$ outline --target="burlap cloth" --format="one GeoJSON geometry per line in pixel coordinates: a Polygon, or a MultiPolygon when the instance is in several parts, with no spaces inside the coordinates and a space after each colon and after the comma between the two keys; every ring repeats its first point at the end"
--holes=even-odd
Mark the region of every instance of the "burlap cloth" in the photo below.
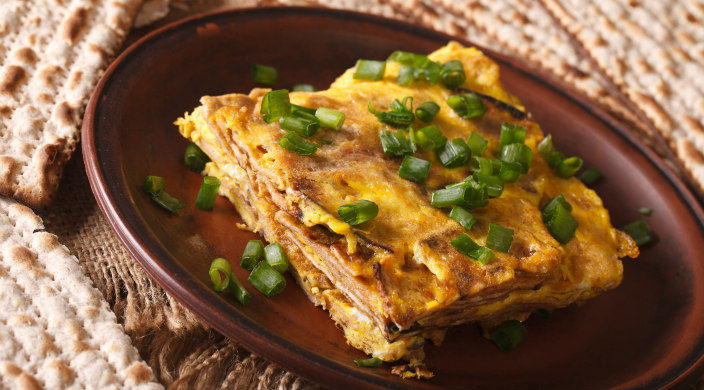
{"type": "MultiPolygon", "coordinates": [[[[78,259],[106,299],[145,360],[151,365],[158,379],[169,389],[193,388],[204,389],[231,388],[261,389],[278,388],[284,389],[317,388],[314,384],[295,376],[239,347],[236,343],[211,330],[198,318],[168,295],[148,277],[117,239],[98,208],[87,181],[81,154],[77,153],[69,163],[56,201],[43,215],[48,231],[56,234],[78,259]]],[[[646,111],[639,109],[594,61],[583,43],[570,34],[555,15],[555,1],[540,2],[527,0],[505,1],[398,0],[330,1],[237,1],[219,0],[183,1],[170,3],[170,12],[167,17],[147,27],[135,30],[128,39],[128,44],[152,30],[171,21],[193,14],[222,8],[261,5],[305,5],[352,9],[400,19],[456,35],[521,59],[539,71],[553,75],[556,81],[577,90],[598,103],[642,136],[644,140],[671,162],[677,170],[681,167],[646,111]]],[[[687,6],[694,4],[695,13],[704,10],[692,1],[681,1],[687,6]]],[[[585,13],[601,12],[597,7],[585,7],[585,13]]],[[[632,7],[638,6],[636,1],[621,2],[632,7]]],[[[704,383],[701,379],[695,388],[704,388],[704,383]]]]}

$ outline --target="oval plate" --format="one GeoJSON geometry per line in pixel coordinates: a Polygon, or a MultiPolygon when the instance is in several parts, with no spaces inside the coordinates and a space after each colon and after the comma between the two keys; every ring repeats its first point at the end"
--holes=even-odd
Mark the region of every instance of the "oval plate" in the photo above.
{"type": "MultiPolygon", "coordinates": [[[[356,367],[352,360],[366,357],[348,345],[325,311],[314,307],[290,278],[286,291],[270,300],[254,292],[251,304],[244,307],[226,295],[212,292],[207,269],[212,258],[222,256],[237,264],[246,240],[258,237],[237,228],[239,217],[225,198],[219,198],[212,212],[197,211],[193,204],[202,178],[184,167],[182,157],[186,143],[172,121],[197,106],[200,96],[249,91],[253,87],[248,68],[255,63],[276,66],[280,75],[276,87],[287,88],[298,82],[311,83],[321,90],[359,58],[383,59],[396,49],[427,54],[447,43],[449,36],[386,19],[350,12],[300,8],[273,8],[223,12],[181,21],[153,32],[125,51],[108,69],[89,102],[83,125],[83,151],[92,190],[113,229],[135,258],[160,285],[217,330],[256,353],[314,381],[335,388],[633,388],[680,387],[697,379],[704,350],[704,220],[701,208],[687,189],[648,148],[598,108],[556,87],[510,59],[487,51],[500,64],[505,87],[519,96],[546,133],[552,133],[557,147],[569,155],[583,156],[586,166],[598,167],[606,176],[594,187],[610,211],[615,227],[642,218],[655,228],[657,242],[645,248],[637,260],[626,259],[623,285],[581,306],[555,311],[549,319],[532,318],[527,321],[528,339],[511,353],[502,353],[471,324],[450,329],[442,347],[427,346],[427,365],[437,376],[428,381],[402,380],[390,374],[388,364],[374,369],[356,367]],[[168,192],[183,201],[187,207],[174,216],[155,205],[139,186],[147,175],[164,176],[168,192]],[[655,209],[651,217],[639,216],[635,210],[643,205],[655,209]]],[[[236,265],[235,273],[243,281],[248,274],[236,265]]]]}

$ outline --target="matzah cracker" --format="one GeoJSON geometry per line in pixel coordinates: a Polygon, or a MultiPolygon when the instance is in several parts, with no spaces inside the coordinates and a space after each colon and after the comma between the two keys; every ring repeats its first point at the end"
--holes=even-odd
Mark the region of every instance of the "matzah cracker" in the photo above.
{"type": "Polygon", "coordinates": [[[690,173],[700,190],[704,191],[704,69],[704,1],[698,0],[676,1],[602,0],[587,4],[577,0],[542,0],[560,23],[582,44],[594,61],[615,83],[630,100],[648,117],[674,150],[678,159],[690,173]]]}
{"type": "Polygon", "coordinates": [[[100,389],[104,388],[161,389],[151,370],[142,360],[105,301],[82,271],[77,261],[59,241],[56,236],[43,231],[43,222],[29,208],[6,198],[0,197],[0,309],[0,389],[100,389]]]}
{"type": "Polygon", "coordinates": [[[78,138],[80,123],[84,106],[98,79],[129,29],[142,0],[119,0],[101,1],[79,0],[2,0],[0,7],[0,194],[11,196],[33,207],[46,207],[57,188],[63,167],[70,157],[78,138]]]}

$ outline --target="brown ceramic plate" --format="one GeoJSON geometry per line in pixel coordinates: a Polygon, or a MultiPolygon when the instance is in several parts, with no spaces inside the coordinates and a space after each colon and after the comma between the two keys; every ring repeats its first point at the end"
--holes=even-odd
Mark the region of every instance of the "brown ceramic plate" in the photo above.
{"type": "MultiPolygon", "coordinates": [[[[560,89],[506,57],[490,53],[499,62],[505,86],[519,96],[547,133],[552,133],[559,150],[584,157],[586,165],[600,168],[607,176],[596,185],[617,227],[637,219],[646,219],[659,237],[637,260],[625,260],[625,278],[621,286],[581,306],[557,311],[548,319],[532,318],[527,321],[528,339],[511,353],[502,353],[471,324],[450,329],[442,347],[427,347],[427,364],[437,376],[429,381],[403,381],[391,375],[388,365],[377,368],[359,368],[351,361],[365,356],[350,347],[324,311],[313,306],[290,278],[285,292],[269,300],[255,292],[251,304],[243,307],[230,297],[211,291],[207,268],[212,258],[222,255],[236,264],[247,240],[257,236],[237,229],[238,215],[224,198],[218,199],[213,212],[196,211],[193,204],[202,178],[184,167],[181,156],[187,143],[171,122],[198,104],[199,96],[248,91],[253,87],[248,68],[255,63],[274,65],[280,72],[279,88],[306,81],[322,89],[359,58],[384,59],[395,49],[427,53],[445,44],[451,37],[410,25],[361,14],[318,9],[278,8],[222,12],[179,22],[147,36],[124,52],[107,71],[90,100],[83,126],[83,147],[90,184],[106,217],[127,248],[157,282],[216,329],[260,355],[320,384],[336,388],[635,388],[680,387],[698,378],[704,354],[704,216],[694,198],[658,157],[598,108],[560,89]],[[186,208],[174,216],[155,205],[139,187],[147,174],[164,176],[170,193],[186,203],[186,208]],[[641,217],[635,210],[643,205],[655,209],[652,217],[641,217]]],[[[245,281],[247,274],[236,265],[236,274],[245,281]]]]}

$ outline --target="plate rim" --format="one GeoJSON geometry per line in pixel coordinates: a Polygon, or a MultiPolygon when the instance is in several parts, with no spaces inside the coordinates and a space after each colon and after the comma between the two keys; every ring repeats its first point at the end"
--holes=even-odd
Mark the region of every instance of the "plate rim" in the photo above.
{"type": "MultiPolygon", "coordinates": [[[[185,276],[185,271],[180,269],[181,275],[174,274],[174,267],[179,268],[178,264],[164,265],[136,236],[133,229],[126,223],[121,211],[110,194],[110,185],[105,179],[95,144],[94,122],[103,91],[110,78],[136,52],[169,32],[195,24],[206,25],[209,20],[231,16],[235,17],[250,14],[264,14],[288,17],[298,14],[315,15],[321,17],[350,19],[407,31],[436,39],[452,40],[476,47],[498,63],[500,67],[509,67],[526,77],[532,79],[572,102],[599,121],[636,151],[665,179],[700,227],[704,230],[704,211],[699,200],[681,178],[677,176],[667,163],[635,134],[603,109],[555,77],[529,67],[519,60],[474,43],[468,40],[402,21],[356,11],[308,7],[253,7],[249,8],[227,9],[200,14],[178,20],[161,27],[143,36],[121,52],[119,56],[110,63],[93,91],[86,107],[81,130],[81,139],[84,164],[91,189],[101,211],[118,238],[141,267],[165,290],[219,333],[224,328],[223,323],[212,318],[212,304],[194,306],[187,303],[197,295],[177,278],[185,276]]],[[[388,384],[371,377],[360,377],[345,371],[343,366],[331,360],[298,348],[291,341],[268,332],[257,332],[256,323],[242,316],[236,319],[238,333],[246,337],[234,340],[248,349],[301,376],[316,382],[332,384],[337,387],[388,388],[388,384]],[[292,352],[309,360],[304,364],[294,364],[290,360],[283,362],[276,357],[285,352],[292,352]]],[[[675,388],[694,381],[704,372],[704,353],[669,383],[664,384],[664,388],[675,388]]]]}

